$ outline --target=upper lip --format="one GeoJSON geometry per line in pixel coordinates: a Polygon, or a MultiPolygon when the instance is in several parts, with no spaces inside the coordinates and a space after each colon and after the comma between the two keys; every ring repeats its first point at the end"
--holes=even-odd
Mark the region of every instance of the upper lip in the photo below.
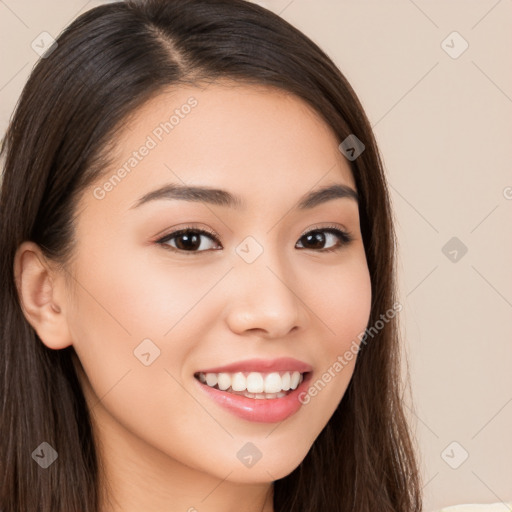
{"type": "Polygon", "coordinates": [[[283,358],[271,359],[252,359],[235,362],[227,365],[207,369],[199,370],[198,373],[222,373],[247,372],[251,372],[251,371],[264,373],[268,372],[287,371],[297,371],[301,373],[311,372],[313,368],[309,364],[290,357],[281,357],[283,358]]]}

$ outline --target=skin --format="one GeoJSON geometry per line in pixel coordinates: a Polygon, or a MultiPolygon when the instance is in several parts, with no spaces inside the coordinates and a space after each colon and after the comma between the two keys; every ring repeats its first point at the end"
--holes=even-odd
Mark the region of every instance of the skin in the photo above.
{"type": "Polygon", "coordinates": [[[338,198],[301,212],[291,209],[304,193],[335,182],[357,189],[348,163],[338,149],[339,141],[329,127],[303,100],[275,89],[217,82],[206,87],[182,87],[164,92],[144,105],[119,134],[113,166],[81,196],[76,225],[77,248],[71,264],[64,270],[44,259],[38,246],[28,241],[21,244],[16,255],[15,272],[25,315],[47,347],[57,350],[73,345],[78,357],[76,366],[91,413],[103,466],[102,482],[110,482],[112,503],[101,510],[132,512],[146,511],[271,512],[272,481],[290,474],[299,465],[343,397],[354,368],[356,357],[298,412],[281,423],[257,423],[238,418],[216,404],[199,389],[193,375],[197,370],[247,359],[291,356],[313,365],[313,381],[320,377],[366,328],[370,313],[371,284],[360,230],[358,204],[352,199],[338,198]],[[131,210],[131,206],[146,193],[172,181],[224,189],[241,196],[248,206],[243,210],[180,200],[156,200],[131,210]],[[92,190],[101,185],[144,143],[149,133],[192,96],[199,104],[102,199],[95,198],[92,190]],[[200,251],[180,255],[155,240],[192,222],[194,227],[213,230],[220,235],[218,241],[203,237],[200,251]],[[326,233],[326,242],[308,250],[303,234],[332,224],[351,233],[353,240],[336,252],[321,252],[320,248],[336,246],[339,239],[326,233]],[[263,253],[249,265],[234,250],[249,235],[263,247],[263,253]],[[160,356],[146,367],[134,355],[134,349],[147,337],[160,349],[160,356]],[[235,455],[249,441],[262,452],[262,458],[249,469],[235,455]]]}

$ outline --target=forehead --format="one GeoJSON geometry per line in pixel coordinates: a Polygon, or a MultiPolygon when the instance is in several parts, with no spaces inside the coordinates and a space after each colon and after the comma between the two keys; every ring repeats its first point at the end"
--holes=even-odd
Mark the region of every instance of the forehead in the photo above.
{"type": "Polygon", "coordinates": [[[356,189],[350,167],[338,149],[339,141],[329,125],[302,99],[274,87],[243,85],[231,82],[221,82],[195,86],[183,86],[171,88],[157,95],[132,114],[116,135],[112,164],[94,186],[107,185],[109,202],[128,208],[142,195],[166,183],[196,184],[227,189],[240,196],[259,195],[273,191],[296,198],[322,181],[343,183],[356,189]]]}

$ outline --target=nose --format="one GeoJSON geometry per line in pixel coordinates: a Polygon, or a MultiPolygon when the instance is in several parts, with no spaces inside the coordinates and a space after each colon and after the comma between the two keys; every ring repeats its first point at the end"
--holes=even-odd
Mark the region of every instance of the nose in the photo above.
{"type": "Polygon", "coordinates": [[[266,257],[264,252],[257,260],[249,264],[244,261],[237,261],[235,268],[231,273],[231,289],[229,295],[229,302],[226,320],[231,330],[240,335],[249,332],[265,338],[284,338],[292,332],[305,328],[308,320],[307,310],[304,301],[297,290],[298,286],[292,269],[284,263],[280,263],[274,258],[266,257]]]}

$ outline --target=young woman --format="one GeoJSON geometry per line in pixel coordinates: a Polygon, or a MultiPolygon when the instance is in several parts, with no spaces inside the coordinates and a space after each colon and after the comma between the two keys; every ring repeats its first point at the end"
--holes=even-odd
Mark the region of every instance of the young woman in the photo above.
{"type": "Polygon", "coordinates": [[[35,67],[23,91],[2,146],[5,159],[0,203],[1,407],[1,510],[53,512],[301,511],[420,512],[420,477],[401,397],[393,224],[384,173],[373,134],[356,94],[330,59],[310,39],[272,12],[242,0],[130,0],[93,8],[69,25],[35,67]]]}

